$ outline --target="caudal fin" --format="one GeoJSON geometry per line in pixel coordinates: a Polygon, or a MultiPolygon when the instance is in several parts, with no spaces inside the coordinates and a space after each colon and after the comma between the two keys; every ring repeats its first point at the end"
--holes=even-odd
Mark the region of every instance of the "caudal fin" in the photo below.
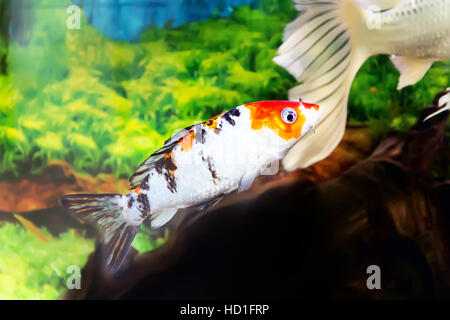
{"type": "Polygon", "coordinates": [[[443,91],[441,98],[440,96],[438,99],[437,105],[439,108],[440,109],[433,113],[428,116],[423,120],[424,122],[444,112],[449,111],[450,111],[450,87],[443,91]]]}
{"type": "Polygon", "coordinates": [[[123,261],[136,234],[139,230],[139,225],[134,224],[125,217],[123,210],[128,207],[124,203],[123,196],[118,194],[77,194],[75,195],[67,195],[63,197],[62,202],[63,206],[68,209],[77,218],[86,222],[94,224],[99,228],[103,237],[104,250],[107,269],[111,272],[116,272],[119,268],[123,261]]]}
{"type": "Polygon", "coordinates": [[[308,134],[292,148],[283,160],[284,167],[288,170],[307,167],[329,155],[336,147],[344,134],[347,116],[347,105],[350,88],[353,80],[360,67],[371,54],[367,46],[362,45],[360,40],[363,36],[360,30],[367,30],[365,11],[352,0],[295,0],[297,10],[301,12],[298,18],[286,26],[284,36],[284,43],[280,46],[274,61],[292,74],[301,84],[289,91],[289,99],[294,100],[301,98],[306,101],[312,101],[320,105],[322,117],[315,134],[308,134]]]}

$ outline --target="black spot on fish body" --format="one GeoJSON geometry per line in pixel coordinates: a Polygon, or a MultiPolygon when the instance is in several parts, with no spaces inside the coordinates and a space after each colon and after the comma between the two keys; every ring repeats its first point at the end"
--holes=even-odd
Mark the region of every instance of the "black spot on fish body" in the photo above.
{"type": "Polygon", "coordinates": [[[204,144],[206,140],[205,138],[206,134],[206,130],[202,127],[200,131],[200,127],[199,127],[197,128],[196,128],[194,136],[194,142],[197,143],[204,144]]]}
{"type": "Polygon", "coordinates": [[[232,110],[228,111],[222,116],[224,120],[228,122],[229,124],[233,126],[235,125],[235,121],[232,119],[231,115],[231,111],[232,110]]]}
{"type": "Polygon", "coordinates": [[[134,202],[134,200],[133,196],[130,196],[128,203],[128,208],[131,208],[134,202]]]}
{"type": "Polygon", "coordinates": [[[147,175],[144,179],[140,187],[141,189],[149,191],[148,190],[150,189],[149,184],[149,175],[147,175]]]}
{"type": "Polygon", "coordinates": [[[168,172],[167,171],[164,175],[165,178],[167,182],[167,186],[169,190],[173,193],[175,193],[177,191],[175,178],[168,172]]]}
{"type": "Polygon", "coordinates": [[[174,171],[178,168],[173,160],[173,159],[171,154],[167,155],[167,154],[155,163],[155,167],[158,174],[162,174],[167,182],[167,186],[169,190],[173,193],[177,192],[176,191],[176,183],[174,175],[174,171]]]}
{"type": "Polygon", "coordinates": [[[203,152],[201,149],[198,154],[201,158],[203,162],[204,161],[205,162],[206,161],[204,155],[203,156],[203,152]]]}
{"type": "Polygon", "coordinates": [[[229,110],[223,114],[222,118],[230,124],[230,125],[235,126],[235,120],[232,118],[234,117],[238,117],[240,116],[240,112],[238,108],[234,108],[229,110]]]}
{"type": "Polygon", "coordinates": [[[222,122],[220,121],[218,121],[217,127],[214,129],[214,133],[218,135],[218,133],[219,135],[222,129],[222,122]]]}
{"type": "MultiPolygon", "coordinates": [[[[212,157],[208,156],[206,160],[208,165],[208,170],[210,171],[212,179],[213,179],[214,184],[216,184],[218,179],[216,169],[215,171],[215,167],[214,162],[212,157]]],[[[204,158],[203,159],[204,161],[204,158]]]]}
{"type": "Polygon", "coordinates": [[[150,204],[147,195],[143,193],[140,193],[137,198],[137,200],[139,203],[140,204],[139,209],[141,213],[141,218],[146,218],[150,213],[150,204]]]}
{"type": "Polygon", "coordinates": [[[167,156],[165,156],[160,159],[157,162],[156,160],[155,167],[156,171],[160,174],[163,172],[163,169],[174,171],[178,168],[177,167],[173,160],[171,155],[167,156]]]}
{"type": "Polygon", "coordinates": [[[211,169],[210,168],[212,178],[213,178],[214,183],[216,183],[217,177],[216,171],[211,169]]]}

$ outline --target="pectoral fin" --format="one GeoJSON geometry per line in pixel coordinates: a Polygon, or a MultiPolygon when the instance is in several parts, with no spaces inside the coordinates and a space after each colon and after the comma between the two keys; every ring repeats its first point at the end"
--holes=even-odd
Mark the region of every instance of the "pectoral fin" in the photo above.
{"type": "Polygon", "coordinates": [[[151,215],[151,227],[152,229],[156,229],[162,226],[172,219],[173,217],[176,213],[178,209],[174,208],[175,209],[169,208],[157,212],[151,215]]]}
{"type": "Polygon", "coordinates": [[[438,104],[439,110],[433,113],[428,116],[423,120],[424,122],[436,116],[437,115],[446,111],[450,111],[450,88],[447,88],[446,92],[448,92],[442,96],[439,100],[438,104]]]}
{"type": "Polygon", "coordinates": [[[223,194],[221,194],[217,196],[210,200],[200,204],[193,207],[194,210],[199,212],[209,208],[211,208],[218,204],[223,198],[225,195],[223,194]]]}
{"type": "Polygon", "coordinates": [[[253,170],[245,173],[241,179],[240,182],[238,190],[238,192],[241,192],[249,189],[252,184],[257,176],[258,176],[260,171],[258,170],[253,170]]]}
{"type": "Polygon", "coordinates": [[[406,86],[413,85],[417,82],[422,79],[425,74],[434,62],[434,60],[428,60],[397,56],[392,56],[391,60],[400,73],[400,77],[397,89],[400,90],[406,86]]]}

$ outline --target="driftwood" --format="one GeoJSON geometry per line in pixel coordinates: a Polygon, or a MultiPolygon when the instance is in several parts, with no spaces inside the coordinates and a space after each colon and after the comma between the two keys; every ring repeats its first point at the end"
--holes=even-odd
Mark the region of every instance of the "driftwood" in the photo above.
{"type": "Polygon", "coordinates": [[[416,125],[408,133],[392,135],[381,141],[371,156],[353,166],[338,178],[317,184],[298,179],[298,173],[293,173],[264,187],[230,197],[225,203],[201,215],[184,221],[164,245],[155,251],[139,255],[132,251],[121,270],[114,276],[106,274],[98,250],[92,254],[82,272],[81,290],[68,290],[62,298],[73,299],[119,298],[160,299],[263,298],[309,298],[313,297],[378,299],[383,298],[419,298],[450,297],[450,181],[439,181],[431,174],[432,163],[448,165],[448,150],[443,148],[443,134],[448,114],[447,111],[424,123],[423,118],[437,109],[436,101],[426,109],[416,125]],[[378,265],[381,270],[381,290],[368,290],[366,268],[371,265],[378,265]]]}

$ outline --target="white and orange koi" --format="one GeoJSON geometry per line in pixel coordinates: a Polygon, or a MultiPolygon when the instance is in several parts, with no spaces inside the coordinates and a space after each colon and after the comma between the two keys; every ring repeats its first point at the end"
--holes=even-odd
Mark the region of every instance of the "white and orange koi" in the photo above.
{"type": "Polygon", "coordinates": [[[281,160],[291,147],[310,131],[320,119],[319,105],[304,102],[282,101],[262,101],[239,106],[225,112],[207,121],[185,128],[166,141],[163,147],[152,154],[141,164],[130,178],[131,191],[127,194],[84,194],[66,195],[61,202],[77,218],[97,225],[103,235],[107,269],[113,272],[119,268],[140,226],[145,221],[150,223],[152,228],[158,228],[166,223],[174,216],[178,209],[192,207],[201,210],[216,203],[224,196],[236,190],[243,191],[249,188],[255,179],[275,161],[281,160]]]}

